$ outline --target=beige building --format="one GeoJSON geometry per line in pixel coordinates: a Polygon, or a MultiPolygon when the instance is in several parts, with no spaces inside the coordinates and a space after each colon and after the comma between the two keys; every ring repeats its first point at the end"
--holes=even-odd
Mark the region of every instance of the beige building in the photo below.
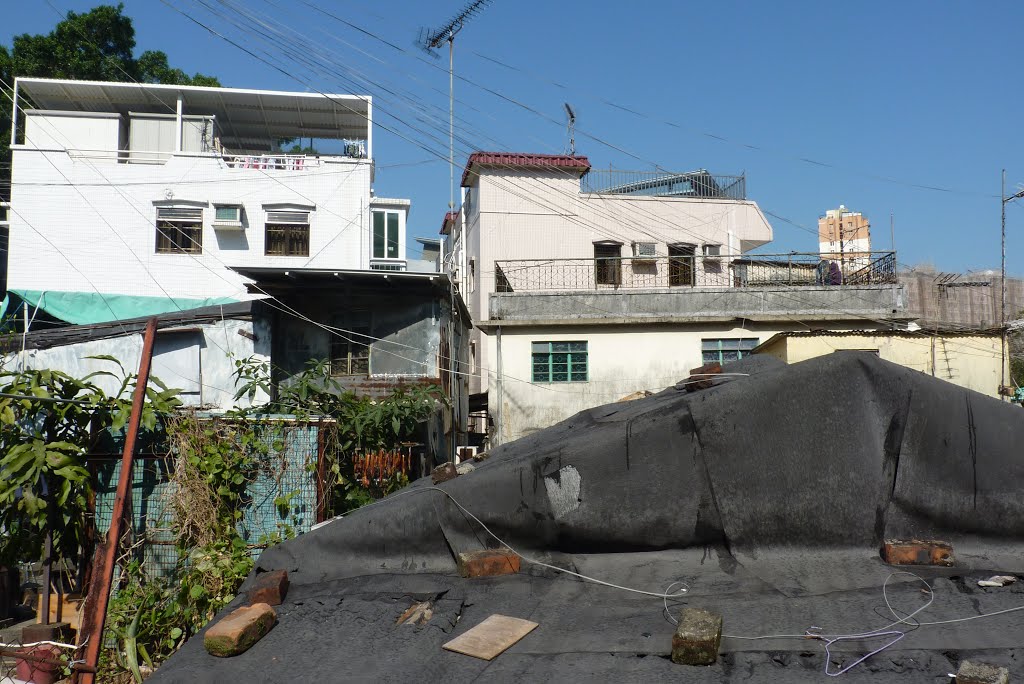
{"type": "Polygon", "coordinates": [[[446,264],[460,285],[475,325],[468,377],[479,407],[485,394],[493,444],[508,442],[549,426],[583,410],[641,390],[657,391],[673,384],[707,361],[736,361],[779,332],[808,329],[808,321],[842,330],[891,326],[903,310],[902,292],[895,283],[895,260],[891,254],[871,265],[864,280],[846,279],[837,287],[821,276],[819,254],[750,254],[772,240],[772,228],[757,204],[745,195],[745,177],[714,175],[704,170],[684,173],[593,171],[586,157],[479,152],[470,156],[463,176],[464,200],[461,210],[444,218],[446,264]]]}
{"type": "Polygon", "coordinates": [[[843,273],[847,274],[859,267],[866,265],[870,260],[871,245],[870,232],[870,221],[861,213],[848,210],[843,204],[837,209],[829,210],[818,219],[819,239],[819,252],[822,259],[839,261],[842,265],[843,273]]]}
{"type": "Polygon", "coordinates": [[[851,330],[847,331],[821,330],[823,331],[783,332],[771,337],[754,349],[752,353],[772,355],[787,363],[795,363],[826,354],[848,350],[873,352],[883,359],[933,376],[992,397],[999,397],[998,388],[1000,383],[1001,345],[999,331],[971,332],[908,330],[851,330]]]}

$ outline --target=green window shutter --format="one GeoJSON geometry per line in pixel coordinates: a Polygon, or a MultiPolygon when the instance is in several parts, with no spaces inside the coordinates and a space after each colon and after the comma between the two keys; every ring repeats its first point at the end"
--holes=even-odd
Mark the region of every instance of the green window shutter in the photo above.
{"type": "Polygon", "coordinates": [[[385,232],[385,212],[373,212],[373,258],[384,258],[386,253],[385,250],[386,239],[385,232]]]}
{"type": "Polygon", "coordinates": [[[387,244],[386,253],[388,258],[398,258],[399,246],[399,217],[397,212],[387,212],[387,244]]]}

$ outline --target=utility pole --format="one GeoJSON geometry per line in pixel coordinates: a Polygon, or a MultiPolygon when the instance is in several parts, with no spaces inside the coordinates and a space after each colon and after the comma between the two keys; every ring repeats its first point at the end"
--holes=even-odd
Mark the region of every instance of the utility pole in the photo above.
{"type": "Polygon", "coordinates": [[[1000,305],[1001,339],[1001,361],[999,394],[1004,402],[1009,398],[1002,393],[1006,383],[1007,350],[1008,346],[1007,319],[1005,308],[1007,290],[1006,277],[1006,205],[1011,202],[1024,197],[1024,189],[1020,190],[1009,197],[1006,196],[1006,170],[1003,168],[1001,176],[1001,282],[1000,305]]]}

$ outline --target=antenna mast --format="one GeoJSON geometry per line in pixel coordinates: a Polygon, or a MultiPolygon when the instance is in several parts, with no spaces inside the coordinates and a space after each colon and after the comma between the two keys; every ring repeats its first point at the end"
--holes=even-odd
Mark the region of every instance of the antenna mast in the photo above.
{"type": "Polygon", "coordinates": [[[575,154],[575,144],[574,133],[576,118],[574,110],[568,102],[564,103],[564,107],[568,117],[568,122],[567,126],[569,139],[569,155],[574,156],[575,154]]]}
{"type": "Polygon", "coordinates": [[[421,45],[427,52],[437,49],[446,41],[449,46],[449,156],[450,178],[450,192],[449,211],[454,211],[454,106],[453,81],[454,83],[453,54],[455,37],[461,30],[468,19],[479,13],[490,0],[474,0],[468,4],[452,19],[442,27],[431,31],[425,30],[421,31],[421,45]]]}

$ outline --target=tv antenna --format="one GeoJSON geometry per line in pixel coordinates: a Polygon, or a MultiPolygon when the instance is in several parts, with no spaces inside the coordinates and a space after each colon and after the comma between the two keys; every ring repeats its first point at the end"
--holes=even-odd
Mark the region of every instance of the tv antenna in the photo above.
{"type": "Polygon", "coordinates": [[[568,118],[567,129],[569,141],[569,155],[575,155],[575,140],[574,135],[576,116],[574,109],[567,101],[564,106],[568,118]]]}
{"type": "Polygon", "coordinates": [[[474,0],[469,3],[453,18],[440,28],[432,30],[426,29],[421,29],[419,43],[422,48],[433,56],[438,56],[432,51],[439,48],[443,43],[447,42],[449,47],[449,146],[450,192],[449,211],[454,211],[454,126],[453,61],[454,41],[457,34],[464,28],[466,21],[481,12],[483,8],[491,0],[474,0]]]}

